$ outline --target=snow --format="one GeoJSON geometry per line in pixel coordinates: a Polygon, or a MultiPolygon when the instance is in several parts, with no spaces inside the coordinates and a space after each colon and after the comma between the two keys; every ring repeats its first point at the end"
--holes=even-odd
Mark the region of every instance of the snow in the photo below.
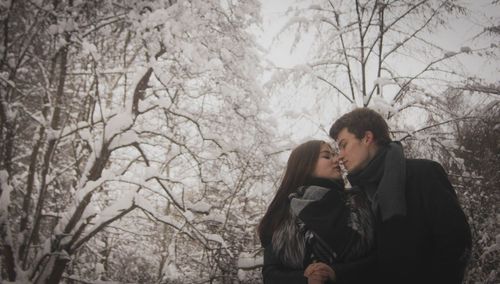
{"type": "Polygon", "coordinates": [[[445,58],[450,57],[454,56],[458,53],[454,52],[448,51],[450,52],[446,52],[444,55],[444,57],[447,57],[445,58]]]}
{"type": "Polygon", "coordinates": [[[129,208],[133,205],[135,197],[135,192],[133,191],[127,191],[129,192],[124,192],[119,199],[110,206],[101,211],[100,216],[103,217],[107,217],[111,218],[116,216],[119,213],[124,210],[129,208]]]}
{"type": "Polygon", "coordinates": [[[396,84],[392,78],[383,77],[379,77],[374,81],[374,85],[377,85],[382,88],[383,86],[392,84],[396,84]]]}
{"type": "Polygon", "coordinates": [[[481,258],[483,258],[487,257],[490,253],[500,251],[500,234],[497,234],[495,237],[495,242],[489,246],[485,248],[484,249],[483,254],[482,252],[481,258]]]}
{"type": "Polygon", "coordinates": [[[205,233],[204,236],[207,240],[216,242],[221,244],[223,248],[224,247],[227,248],[227,245],[223,238],[218,234],[205,233]]]}
{"type": "Polygon", "coordinates": [[[263,264],[263,257],[261,256],[255,256],[249,253],[241,252],[238,258],[238,263],[237,261],[238,268],[242,268],[242,269],[255,267],[263,264]]]}
{"type": "Polygon", "coordinates": [[[309,9],[313,9],[322,10],[321,5],[313,4],[314,5],[310,5],[309,8],[309,9]]]}
{"type": "Polygon", "coordinates": [[[134,143],[139,141],[139,138],[136,132],[132,130],[128,130],[127,132],[121,133],[112,140],[112,143],[110,143],[109,148],[112,149],[118,148],[124,146],[130,145],[134,143]]]}
{"type": "Polygon", "coordinates": [[[76,200],[78,204],[85,196],[102,185],[104,183],[108,181],[112,180],[116,178],[116,176],[113,171],[108,170],[104,170],[101,175],[99,179],[95,181],[85,180],[85,184],[78,190],[75,196],[75,200],[76,200]]]}
{"type": "Polygon", "coordinates": [[[182,275],[175,264],[171,262],[167,265],[165,267],[163,271],[164,276],[165,275],[164,279],[167,280],[174,280],[181,279],[182,275]]]}
{"type": "Polygon", "coordinates": [[[222,213],[218,212],[214,212],[213,209],[208,216],[203,216],[201,219],[201,221],[205,221],[209,222],[211,221],[223,224],[226,220],[226,216],[222,213]]]}
{"type": "Polygon", "coordinates": [[[396,110],[386,99],[379,96],[374,96],[372,99],[372,103],[371,108],[373,109],[382,115],[382,116],[387,117],[388,114],[391,113],[393,114],[396,113],[396,110]]]}
{"type": "Polygon", "coordinates": [[[307,74],[308,73],[312,73],[313,71],[313,70],[310,65],[306,64],[301,64],[296,66],[292,69],[298,70],[296,71],[300,71],[307,74]]]}
{"type": "Polygon", "coordinates": [[[49,26],[47,30],[49,35],[55,35],[60,32],[59,29],[58,25],[54,24],[53,24],[49,26]]]}
{"type": "MultiPolygon", "coordinates": [[[[306,17],[296,16],[292,16],[289,21],[286,23],[278,34],[282,34],[281,33],[289,28],[293,25],[299,23],[304,23],[308,22],[308,19],[306,17]]],[[[298,11],[297,12],[298,14],[298,11]]]]}
{"type": "Polygon", "coordinates": [[[164,97],[160,97],[157,102],[158,106],[163,107],[161,108],[166,108],[170,107],[172,103],[170,99],[169,100],[166,96],[164,97]]]}
{"type": "Polygon", "coordinates": [[[144,180],[148,180],[152,178],[161,176],[161,173],[160,173],[158,168],[156,167],[150,166],[145,168],[145,172],[143,178],[144,180]]]}
{"type": "Polygon", "coordinates": [[[207,65],[207,69],[210,70],[218,70],[224,68],[224,63],[218,58],[213,58],[211,59],[210,59],[207,65]]]}
{"type": "Polygon", "coordinates": [[[95,268],[95,270],[96,274],[100,275],[106,272],[106,271],[103,264],[101,263],[96,263],[95,268]]]}
{"type": "Polygon", "coordinates": [[[184,213],[183,211],[183,216],[185,217],[187,221],[191,223],[195,218],[194,214],[190,211],[185,211],[184,213]]]}
{"type": "MultiPolygon", "coordinates": [[[[4,82],[11,86],[12,88],[16,88],[16,83],[11,80],[7,79],[9,78],[9,73],[5,71],[4,71],[0,73],[0,82],[4,82]]],[[[2,83],[1,85],[3,85],[2,83]]]]}
{"type": "Polygon", "coordinates": [[[211,205],[204,201],[199,201],[199,202],[187,206],[187,209],[198,213],[209,213],[210,209],[211,209],[211,205]]]}
{"type": "Polygon", "coordinates": [[[91,55],[94,59],[95,60],[99,60],[100,58],[100,57],[97,51],[97,47],[94,44],[89,42],[85,40],[83,40],[81,44],[82,48],[82,49],[81,53],[84,55],[91,55]]]}
{"type": "Polygon", "coordinates": [[[59,136],[59,131],[53,129],[49,127],[50,128],[46,128],[45,133],[46,133],[47,141],[49,141],[56,140],[59,136]]]}
{"type": "Polygon", "coordinates": [[[89,233],[96,229],[104,223],[114,218],[118,215],[125,210],[130,208],[134,203],[135,195],[135,191],[130,191],[122,194],[120,198],[109,206],[102,210],[92,221],[92,226],[86,229],[89,233]]]}
{"type": "MultiPolygon", "coordinates": [[[[65,112],[64,133],[76,143],[54,149],[52,172],[57,174],[57,183],[50,183],[54,196],[46,200],[45,213],[61,217],[49,219],[58,222],[56,233],[60,233],[83,197],[92,196],[75,229],[87,221],[86,235],[134,204],[140,207],[86,243],[83,250],[72,256],[71,270],[75,277],[86,277],[81,282],[112,283],[97,280],[96,273],[104,272],[97,249],[110,248],[109,270],[127,274],[131,270],[120,271],[119,263],[136,263],[133,255],[127,255],[129,248],[140,254],[139,264],[132,267],[141,273],[158,276],[160,257],[165,256],[162,274],[177,282],[194,283],[188,277],[207,279],[206,274],[220,275],[218,268],[208,269],[215,250],[229,246],[236,257],[240,280],[256,273],[245,269],[262,264],[262,257],[255,253],[239,253],[237,248],[254,249],[260,245],[255,240],[255,228],[274,192],[273,182],[277,180],[285,163],[279,164],[275,161],[289,153],[289,149],[295,139],[324,139],[326,133],[319,131],[312,137],[301,131],[295,131],[293,138],[271,128],[270,124],[292,128],[293,124],[283,120],[297,118],[326,126],[334,116],[349,107],[330,92],[331,96],[323,96],[323,91],[331,87],[313,81],[312,70],[319,76],[326,69],[325,77],[343,90],[350,83],[332,73],[336,69],[345,74],[345,68],[336,56],[315,58],[311,48],[306,53],[313,63],[297,65],[291,69],[280,68],[272,77],[282,85],[272,91],[287,92],[282,98],[283,110],[267,103],[267,97],[276,93],[259,90],[260,84],[254,78],[261,75],[258,56],[254,56],[251,38],[240,31],[247,25],[238,19],[258,11],[253,1],[148,1],[133,1],[125,8],[103,1],[103,7],[89,23],[85,14],[76,14],[86,3],[80,0],[64,16],[54,9],[44,13],[60,19],[74,18],[77,22],[66,20],[50,26],[48,32],[53,34],[52,48],[57,49],[57,42],[65,30],[71,30],[71,42],[79,44],[81,49],[68,53],[68,80],[64,92],[70,95],[63,105],[65,112]],[[138,82],[149,67],[154,71],[144,97],[139,103],[139,110],[153,109],[136,117],[131,111],[131,99],[138,82]],[[98,79],[102,105],[88,116],[82,110],[90,111],[90,106],[84,104],[83,98],[94,95],[88,91],[98,79]],[[88,181],[89,172],[99,161],[107,168],[97,181],[88,181]],[[136,149],[122,147],[139,142],[151,166],[146,166],[136,149]],[[324,97],[336,106],[319,102],[316,114],[307,105],[318,97],[324,97]],[[300,82],[304,88],[296,92],[305,99],[297,104],[291,97],[295,90],[290,86],[300,82]],[[153,177],[164,178],[165,188],[182,208],[178,208],[153,177]],[[157,59],[153,57],[162,43],[168,52],[157,59]],[[101,51],[96,78],[90,68],[101,51]],[[271,123],[254,118],[261,116],[266,107],[271,123]],[[166,119],[164,113],[170,111],[188,116],[192,121],[173,114],[166,119]],[[226,211],[228,198],[235,196],[230,211],[226,211]],[[223,150],[209,141],[203,141],[202,137],[221,143],[223,150]],[[104,158],[101,153],[123,148],[104,158]],[[78,28],[86,32],[96,29],[87,36],[82,36],[78,28]],[[110,236],[113,242],[105,243],[101,240],[110,236]],[[239,183],[243,187],[241,191],[233,191],[239,183]],[[165,135],[150,135],[146,130],[165,135]],[[319,118],[325,112],[329,119],[319,118]],[[126,44],[125,37],[132,36],[126,44]]],[[[26,118],[28,131],[19,127],[19,137],[30,135],[30,131],[47,123],[31,97],[41,100],[44,93],[44,82],[33,82],[33,67],[40,72],[50,72],[43,66],[31,67],[20,60],[26,71],[18,70],[15,82],[8,81],[8,72],[1,72],[0,86],[16,85],[27,92],[11,99],[21,98],[19,105],[7,103],[6,116],[14,119],[16,110],[26,118]],[[38,119],[39,123],[29,120],[30,114],[38,119]]],[[[11,191],[18,190],[21,198],[26,184],[26,174],[33,142],[28,140],[16,145],[15,168],[7,183],[7,173],[0,170],[0,180],[3,191],[0,200],[0,209],[4,213],[9,203],[15,209],[21,206],[11,191]]],[[[317,23],[323,20],[332,22],[326,13],[307,9],[322,9],[308,1],[287,24],[299,32],[299,38],[308,40],[307,29],[323,32],[328,25],[317,23]]],[[[394,83],[390,78],[379,78],[368,70],[368,83],[380,87],[381,95],[374,95],[369,104],[382,113],[394,112],[391,101],[387,99],[394,83]]],[[[388,77],[389,71],[403,83],[409,75],[399,70],[405,62],[394,59],[381,74],[388,77]]],[[[425,107],[429,106],[429,99],[411,94],[396,107],[403,109],[412,100],[425,107]]],[[[48,236],[41,234],[40,242],[45,245],[45,252],[57,254],[48,236]]],[[[41,252],[41,245],[31,249],[26,266],[35,267],[32,258],[41,252]]],[[[356,102],[361,106],[360,85],[355,82],[356,102]]],[[[472,49],[455,45],[451,50],[469,53],[472,49]]],[[[494,252],[499,247],[487,238],[488,251],[494,252]]],[[[49,140],[57,138],[55,130],[47,129],[46,136],[49,140]]],[[[15,53],[8,51],[7,60],[16,63],[15,53]]],[[[340,10],[341,23],[349,21],[347,14],[340,10]]],[[[60,243],[65,246],[72,236],[67,235],[60,243]]],[[[332,41],[328,51],[334,52],[336,42],[332,41]]],[[[334,34],[347,32],[346,28],[340,27],[334,34]]],[[[354,76],[359,75],[359,68],[353,65],[354,76]]],[[[43,224],[43,231],[51,230],[50,224],[43,224]]],[[[33,50],[28,41],[27,52],[33,50]]],[[[55,175],[48,175],[49,184],[55,175]]],[[[313,44],[324,45],[320,39],[313,44]]],[[[482,50],[474,43],[474,50],[482,50]]],[[[17,232],[14,223],[11,232],[17,232]]],[[[37,174],[35,184],[40,182],[37,174]]]]}
{"type": "Polygon", "coordinates": [[[183,224],[177,221],[173,216],[167,215],[163,215],[159,214],[149,202],[145,199],[138,195],[136,196],[135,197],[135,204],[140,208],[141,208],[152,215],[153,216],[158,220],[175,228],[178,229],[182,228],[183,224]]]}
{"type": "Polygon", "coordinates": [[[124,131],[128,129],[132,126],[133,122],[132,114],[130,112],[124,111],[115,115],[109,119],[106,123],[106,127],[104,132],[105,134],[105,140],[107,141],[118,133],[124,131]]]}
{"type": "MultiPolygon", "coordinates": [[[[6,218],[8,214],[6,214],[9,205],[11,201],[10,200],[10,194],[13,188],[9,185],[8,180],[8,172],[4,170],[0,170],[0,185],[2,189],[2,192],[0,196],[0,219],[2,219],[6,218]]],[[[3,224],[3,219],[0,223],[3,224]]]]}
{"type": "Polygon", "coordinates": [[[460,51],[466,53],[471,53],[472,51],[472,49],[471,48],[467,46],[464,46],[460,48],[460,51]]]}

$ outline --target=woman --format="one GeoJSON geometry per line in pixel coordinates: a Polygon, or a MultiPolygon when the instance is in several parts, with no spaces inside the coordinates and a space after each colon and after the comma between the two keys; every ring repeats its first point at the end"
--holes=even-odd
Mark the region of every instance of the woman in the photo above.
{"type": "Polygon", "coordinates": [[[289,158],[283,179],[258,228],[259,235],[264,251],[264,262],[263,273],[264,283],[328,283],[332,281],[339,283],[360,283],[373,282],[375,268],[373,225],[370,205],[362,192],[356,189],[345,190],[341,181],[341,173],[338,160],[331,147],[324,141],[313,140],[302,144],[293,150],[289,158]]]}

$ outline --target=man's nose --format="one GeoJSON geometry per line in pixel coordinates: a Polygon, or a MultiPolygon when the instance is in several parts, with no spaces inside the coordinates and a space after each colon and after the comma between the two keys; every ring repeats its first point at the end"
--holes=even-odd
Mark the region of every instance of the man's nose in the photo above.
{"type": "Polygon", "coordinates": [[[345,160],[345,156],[343,154],[339,154],[339,160],[338,158],[339,162],[343,163],[345,160]]]}
{"type": "Polygon", "coordinates": [[[339,151],[338,156],[339,160],[342,160],[344,157],[344,151],[340,150],[342,151],[339,151]]]}

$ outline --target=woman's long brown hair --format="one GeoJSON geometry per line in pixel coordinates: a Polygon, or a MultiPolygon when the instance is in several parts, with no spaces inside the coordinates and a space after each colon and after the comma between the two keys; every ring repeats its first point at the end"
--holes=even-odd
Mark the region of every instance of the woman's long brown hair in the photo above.
{"type": "Polygon", "coordinates": [[[280,185],[276,193],[258,227],[258,232],[262,246],[267,246],[271,241],[274,232],[277,228],[287,217],[289,213],[290,204],[288,196],[295,191],[299,187],[305,184],[312,176],[320,153],[321,147],[325,142],[320,140],[311,140],[300,145],[292,151],[288,160],[286,170],[280,185]]]}

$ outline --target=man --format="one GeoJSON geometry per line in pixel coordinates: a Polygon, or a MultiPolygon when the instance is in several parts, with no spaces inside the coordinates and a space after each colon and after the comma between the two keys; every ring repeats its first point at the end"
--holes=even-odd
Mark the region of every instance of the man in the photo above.
{"type": "Polygon", "coordinates": [[[442,166],[434,161],[419,159],[405,159],[399,142],[391,142],[387,123],[379,114],[369,108],[358,108],[344,115],[334,122],[330,130],[330,136],[335,139],[339,147],[341,160],[348,172],[348,178],[351,184],[361,187],[372,202],[372,209],[376,217],[377,229],[378,275],[380,283],[462,283],[465,268],[470,255],[471,243],[470,229],[465,216],[459,204],[454,190],[442,166]]]}

